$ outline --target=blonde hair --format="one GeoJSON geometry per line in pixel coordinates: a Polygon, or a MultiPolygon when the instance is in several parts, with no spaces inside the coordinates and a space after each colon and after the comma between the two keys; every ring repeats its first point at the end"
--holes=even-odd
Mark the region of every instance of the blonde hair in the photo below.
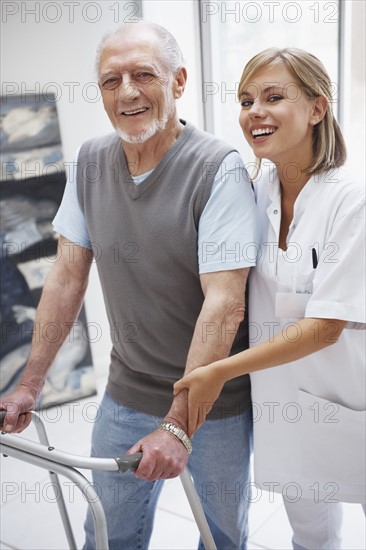
{"type": "MultiPolygon", "coordinates": [[[[294,48],[279,49],[275,48],[268,48],[255,56],[245,65],[239,84],[238,93],[239,101],[245,87],[257,72],[272,63],[283,63],[296,79],[301,88],[302,92],[311,98],[322,96],[326,98],[328,103],[325,117],[313,128],[313,163],[306,170],[310,175],[342,166],[346,160],[347,150],[341,130],[334,116],[332,106],[332,84],[329,76],[323,64],[313,55],[305,51],[294,48]]],[[[257,168],[255,176],[258,175],[261,160],[257,158],[257,168]]]]}

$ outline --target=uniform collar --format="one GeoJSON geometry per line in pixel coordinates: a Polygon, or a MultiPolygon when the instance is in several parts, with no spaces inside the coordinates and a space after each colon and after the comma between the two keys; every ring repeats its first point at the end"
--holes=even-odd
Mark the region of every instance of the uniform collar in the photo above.
{"type": "MultiPolygon", "coordinates": [[[[316,200],[314,193],[315,189],[324,183],[326,173],[312,175],[299,194],[295,202],[294,207],[293,219],[290,226],[288,236],[290,237],[297,224],[297,220],[301,217],[303,213],[308,206],[310,200],[316,200]]],[[[277,239],[279,238],[279,234],[281,214],[281,190],[280,181],[276,170],[274,169],[270,174],[269,198],[270,202],[267,208],[267,214],[274,231],[277,239]]]]}

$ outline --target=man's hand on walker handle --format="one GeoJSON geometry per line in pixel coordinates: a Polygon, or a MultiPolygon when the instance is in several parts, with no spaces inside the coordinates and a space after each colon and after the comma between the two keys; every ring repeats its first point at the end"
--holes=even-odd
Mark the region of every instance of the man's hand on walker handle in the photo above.
{"type": "Polygon", "coordinates": [[[188,435],[191,437],[204,422],[214,403],[220,395],[223,386],[226,381],[222,375],[222,371],[219,367],[219,362],[210,364],[210,365],[197,368],[174,384],[174,397],[184,389],[188,389],[188,435]]]}
{"type": "Polygon", "coordinates": [[[3,397],[0,402],[0,410],[5,413],[1,429],[6,432],[18,433],[23,431],[30,423],[32,419],[32,415],[29,411],[34,410],[36,404],[36,400],[33,394],[34,392],[27,387],[20,384],[13,392],[8,395],[3,397]]]}
{"type": "Polygon", "coordinates": [[[135,454],[142,451],[142,458],[140,463],[135,472],[136,477],[152,481],[159,479],[169,479],[178,476],[183,471],[187,464],[189,455],[183,444],[173,435],[161,429],[157,429],[140,440],[128,450],[127,455],[135,454]]]}

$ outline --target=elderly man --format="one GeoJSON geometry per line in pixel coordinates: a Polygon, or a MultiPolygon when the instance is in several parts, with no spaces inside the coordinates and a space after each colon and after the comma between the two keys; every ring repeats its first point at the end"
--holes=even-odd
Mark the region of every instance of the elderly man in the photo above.
{"type": "MultiPolygon", "coordinates": [[[[176,40],[161,26],[141,22],[122,26],[103,40],[98,53],[99,83],[105,109],[115,129],[112,135],[87,141],[78,152],[76,181],[68,181],[63,201],[54,221],[55,229],[60,233],[59,256],[47,280],[40,303],[36,323],[53,322],[64,328],[73,324],[83,300],[91,262],[95,256],[112,333],[113,343],[108,383],[93,430],[92,452],[93,456],[115,456],[142,451],[143,457],[135,474],[120,475],[113,472],[97,472],[94,477],[106,512],[110,549],[146,549],[149,543],[156,504],[163,480],[178,475],[187,463],[202,501],[219,550],[246,548],[251,426],[250,388],[247,376],[227,384],[204,425],[190,442],[187,432],[187,395],[183,392],[173,399],[171,386],[186,372],[244,348],[248,337],[243,327],[245,286],[248,270],[255,263],[247,252],[255,241],[255,207],[250,184],[239,155],[227,145],[178,118],[175,101],[184,93],[187,75],[176,40]]],[[[9,404],[18,404],[18,412],[33,409],[52,360],[61,344],[47,340],[33,343],[31,355],[20,385],[1,405],[7,409],[6,431],[20,431],[28,423],[28,415],[18,416],[9,404]]],[[[86,520],[86,549],[95,547],[91,515],[86,520]]]]}

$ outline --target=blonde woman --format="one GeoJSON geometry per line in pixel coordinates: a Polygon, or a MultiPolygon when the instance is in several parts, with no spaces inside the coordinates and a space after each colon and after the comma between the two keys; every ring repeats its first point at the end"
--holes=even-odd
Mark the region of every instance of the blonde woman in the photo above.
{"type": "Polygon", "coordinates": [[[189,389],[190,429],[191,436],[203,422],[226,381],[247,373],[251,374],[254,421],[254,458],[256,482],[262,489],[281,493],[294,532],[293,545],[295,549],[340,549],[341,501],[365,503],[365,394],[364,333],[365,323],[365,197],[361,186],[354,183],[344,167],[346,150],[341,132],[332,112],[332,83],[322,63],[314,56],[301,50],[270,48],[256,55],[245,67],[239,86],[241,109],[239,121],[245,137],[258,160],[258,167],[254,182],[261,225],[257,267],[251,272],[249,310],[251,349],[195,370],[175,384],[175,392],[189,389]]]}

